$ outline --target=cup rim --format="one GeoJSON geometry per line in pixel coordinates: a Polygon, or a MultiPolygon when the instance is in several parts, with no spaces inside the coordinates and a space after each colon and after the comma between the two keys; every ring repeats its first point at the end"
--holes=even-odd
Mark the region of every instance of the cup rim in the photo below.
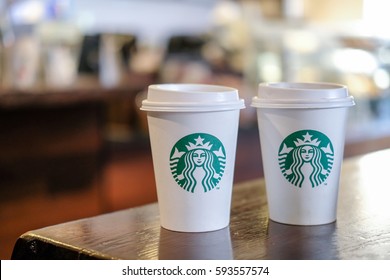
{"type": "Polygon", "coordinates": [[[231,87],[220,85],[205,84],[199,83],[200,84],[192,83],[168,83],[164,84],[153,84],[148,86],[148,89],[154,90],[158,90],[170,92],[176,92],[178,91],[190,93],[201,93],[226,92],[237,92],[237,89],[231,87]],[[202,88],[206,88],[209,90],[199,90],[202,88]]]}
{"type": "Polygon", "coordinates": [[[306,90],[315,91],[332,90],[343,89],[343,90],[348,88],[344,85],[335,83],[321,82],[268,82],[264,83],[260,83],[259,86],[262,87],[267,87],[271,88],[288,90],[295,91],[302,91],[306,90]]]}
{"type": "Polygon", "coordinates": [[[239,98],[237,89],[231,87],[219,85],[184,83],[170,84],[153,84],[148,87],[148,95],[146,99],[142,101],[142,105],[140,110],[144,111],[167,112],[200,112],[215,111],[236,110],[245,108],[244,100],[239,98]],[[161,94],[164,94],[164,100],[160,98],[161,94]]]}
{"type": "Polygon", "coordinates": [[[259,83],[258,95],[252,98],[252,107],[261,108],[293,108],[297,109],[320,108],[326,108],[347,107],[355,105],[354,98],[349,95],[347,87],[343,85],[334,83],[316,82],[275,82],[271,83],[259,83]]]}

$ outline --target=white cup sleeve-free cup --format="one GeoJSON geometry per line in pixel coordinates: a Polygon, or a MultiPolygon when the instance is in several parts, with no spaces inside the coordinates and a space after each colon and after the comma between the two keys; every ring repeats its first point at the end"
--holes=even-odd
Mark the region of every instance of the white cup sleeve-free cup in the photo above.
{"type": "Polygon", "coordinates": [[[346,87],[341,85],[322,83],[264,83],[259,85],[258,96],[253,98],[252,106],[257,108],[258,123],[267,195],[269,215],[270,219],[277,222],[296,225],[318,225],[330,223],[336,221],[336,215],[340,173],[343,155],[347,109],[355,104],[353,97],[349,95],[346,87]]]}
{"type": "Polygon", "coordinates": [[[230,212],[239,118],[239,110],[245,107],[243,100],[239,98],[237,89],[221,86],[197,84],[162,84],[149,86],[147,98],[143,101],[141,109],[147,112],[150,139],[160,215],[161,226],[172,231],[187,232],[201,232],[214,231],[227,227],[230,221],[230,212]]]}

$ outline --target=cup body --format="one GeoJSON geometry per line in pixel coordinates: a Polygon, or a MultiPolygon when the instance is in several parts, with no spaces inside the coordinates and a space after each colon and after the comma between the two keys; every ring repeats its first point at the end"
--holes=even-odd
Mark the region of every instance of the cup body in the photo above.
{"type": "Polygon", "coordinates": [[[270,219],[277,222],[296,225],[317,225],[330,223],[336,221],[337,203],[341,165],[343,157],[346,119],[349,106],[354,104],[345,87],[331,84],[297,84],[283,83],[276,86],[262,83],[259,88],[259,96],[255,98],[252,104],[257,107],[258,122],[269,212],[270,219]],[[267,101],[261,99],[265,94],[267,101]]]}
{"type": "Polygon", "coordinates": [[[239,109],[244,106],[242,101],[238,99],[237,90],[233,95],[235,100],[228,101],[219,95],[224,92],[232,92],[231,88],[178,84],[173,87],[172,85],[153,87],[149,87],[148,98],[143,104],[142,109],[147,110],[147,116],[160,215],[161,226],[169,230],[185,232],[202,232],[218,230],[228,226],[230,219],[230,211],[239,117],[239,109]],[[164,96],[172,101],[166,103],[164,96]],[[231,103],[231,108],[225,105],[231,103]],[[200,105],[203,101],[205,106],[200,105]],[[154,95],[157,89],[158,94],[154,95]],[[213,91],[208,91],[211,87],[213,91]]]}

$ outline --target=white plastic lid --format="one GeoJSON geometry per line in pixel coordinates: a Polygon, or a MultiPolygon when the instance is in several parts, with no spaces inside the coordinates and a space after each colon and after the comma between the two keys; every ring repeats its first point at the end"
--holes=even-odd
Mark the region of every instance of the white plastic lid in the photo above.
{"type": "Polygon", "coordinates": [[[148,92],[147,99],[142,101],[142,105],[140,109],[146,111],[173,112],[195,112],[216,111],[233,110],[245,108],[244,101],[239,98],[237,89],[223,86],[200,84],[157,84],[148,86],[148,92]]]}
{"type": "Polygon", "coordinates": [[[259,86],[258,95],[252,99],[251,107],[262,108],[298,108],[296,109],[305,108],[326,108],[347,107],[355,105],[354,98],[348,94],[348,91],[346,87],[342,85],[327,83],[293,83],[282,82],[278,83],[261,83],[259,86]]]}

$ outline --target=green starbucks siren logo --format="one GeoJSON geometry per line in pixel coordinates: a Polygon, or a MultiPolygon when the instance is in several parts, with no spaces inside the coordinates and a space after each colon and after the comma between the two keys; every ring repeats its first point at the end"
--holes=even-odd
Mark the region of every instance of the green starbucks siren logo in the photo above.
{"type": "Polygon", "coordinates": [[[293,133],[286,137],[280,146],[278,155],[279,165],[284,176],[289,182],[296,186],[301,188],[304,185],[309,185],[313,188],[325,182],[332,169],[334,157],[334,151],[333,146],[329,138],[324,134],[318,131],[312,130],[301,130],[293,133]]]}
{"type": "Polygon", "coordinates": [[[170,154],[170,167],[174,180],[185,190],[194,193],[195,189],[202,188],[205,193],[213,189],[217,186],[223,175],[226,163],[226,155],[224,147],[220,140],[212,135],[204,133],[194,133],[186,136],[180,139],[174,146],[170,154]]]}

